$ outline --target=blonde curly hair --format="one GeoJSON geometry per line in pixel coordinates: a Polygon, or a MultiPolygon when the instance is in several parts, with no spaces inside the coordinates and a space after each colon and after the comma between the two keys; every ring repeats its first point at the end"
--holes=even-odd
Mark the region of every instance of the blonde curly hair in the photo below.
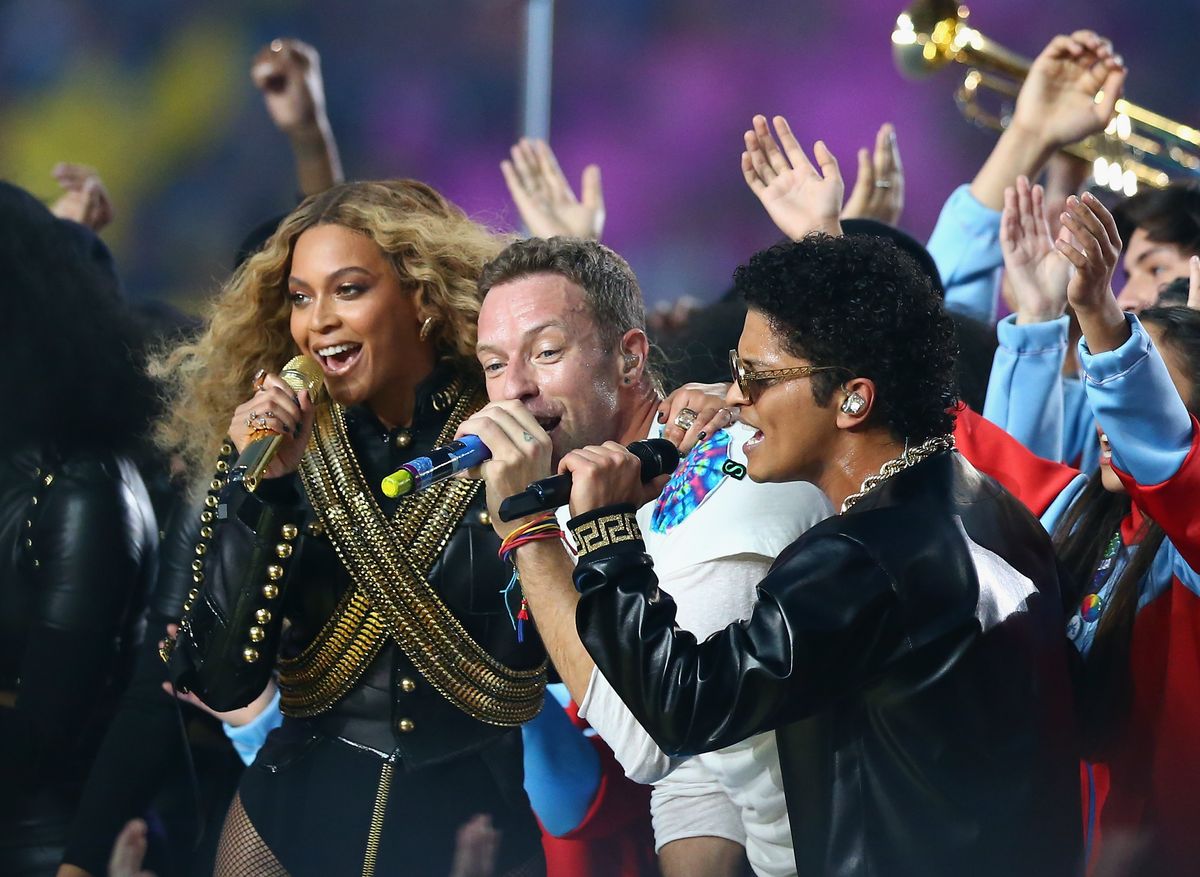
{"type": "Polygon", "coordinates": [[[283,221],[264,247],[240,265],[208,308],[205,330],[197,340],[156,356],[149,369],[164,384],[167,415],[156,424],[155,441],[164,452],[181,455],[192,483],[205,478],[217,454],[234,408],[246,400],[253,377],[260,368],[275,372],[298,351],[290,332],[290,305],[287,282],[295,241],[305,230],[321,224],[336,224],[361,233],[376,243],[392,263],[402,284],[413,291],[417,313],[435,318],[430,338],[441,356],[456,363],[468,375],[479,371],[475,356],[476,326],[481,300],[476,283],[483,267],[508,241],[469,219],[462,211],[426,184],[407,179],[344,183],[308,198],[283,221]]]}

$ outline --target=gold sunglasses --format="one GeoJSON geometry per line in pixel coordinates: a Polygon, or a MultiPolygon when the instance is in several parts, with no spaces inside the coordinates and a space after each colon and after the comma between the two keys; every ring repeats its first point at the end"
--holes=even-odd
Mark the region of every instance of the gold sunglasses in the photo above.
{"type": "Polygon", "coordinates": [[[843,367],[833,366],[799,366],[779,369],[757,370],[748,370],[745,366],[736,349],[730,349],[729,354],[730,364],[733,378],[743,396],[750,398],[750,385],[768,380],[784,378],[796,378],[807,377],[817,372],[832,370],[839,370],[843,367]]]}

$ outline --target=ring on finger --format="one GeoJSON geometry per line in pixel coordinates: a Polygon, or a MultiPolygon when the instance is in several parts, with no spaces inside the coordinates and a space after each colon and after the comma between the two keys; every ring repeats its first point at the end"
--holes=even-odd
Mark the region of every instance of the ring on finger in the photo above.
{"type": "Polygon", "coordinates": [[[874,181],[874,187],[881,189],[890,189],[893,184],[891,180],[885,179],[878,179],[874,181]]]}
{"type": "Polygon", "coordinates": [[[698,417],[698,412],[686,407],[680,410],[672,422],[686,433],[695,423],[698,417]]]}

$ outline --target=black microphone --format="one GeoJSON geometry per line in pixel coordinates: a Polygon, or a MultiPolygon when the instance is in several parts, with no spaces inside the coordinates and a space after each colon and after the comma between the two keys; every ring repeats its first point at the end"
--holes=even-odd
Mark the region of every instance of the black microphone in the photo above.
{"type": "MultiPolygon", "coordinates": [[[[506,499],[500,504],[499,517],[505,522],[539,512],[557,508],[568,503],[572,484],[570,472],[535,481],[524,491],[506,499]]],[[[673,472],[680,460],[679,450],[670,441],[661,438],[636,441],[628,445],[628,450],[641,461],[641,479],[644,484],[662,475],[673,472]]]]}

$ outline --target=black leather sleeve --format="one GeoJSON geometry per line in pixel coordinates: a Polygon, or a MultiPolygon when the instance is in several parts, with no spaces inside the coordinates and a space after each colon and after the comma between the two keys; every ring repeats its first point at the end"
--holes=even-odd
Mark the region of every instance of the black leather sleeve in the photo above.
{"type": "MultiPolygon", "coordinates": [[[[200,512],[179,499],[164,530],[160,551],[158,579],[145,614],[145,635],[137,654],[133,676],[94,761],[69,833],[64,863],[76,865],[91,874],[103,874],[115,839],[126,821],[144,813],[168,777],[180,769],[184,743],[177,701],[162,688],[168,677],[166,668],[158,653],[158,643],[165,637],[167,624],[178,620],[189,589],[193,587],[191,566],[200,512]]],[[[209,718],[195,710],[194,720],[205,721],[209,718]]]]}
{"type": "MultiPolygon", "coordinates": [[[[753,616],[719,631],[703,642],[675,626],[675,603],[659,587],[640,536],[611,540],[581,555],[574,578],[581,597],[577,612],[577,629],[588,652],[630,710],[663,750],[676,755],[716,750],[764,731],[804,718],[870,679],[905,647],[896,593],[887,574],[858,542],[836,533],[811,533],[786,550],[760,585],[753,616]]],[[[597,518],[612,514],[612,509],[601,509],[570,521],[578,545],[586,546],[597,518]]]]}
{"type": "Polygon", "coordinates": [[[213,520],[200,528],[195,550],[196,586],[188,594],[178,638],[170,659],[169,672],[177,687],[192,691],[214,710],[227,711],[247,705],[264,690],[272,671],[282,628],[284,595],[299,553],[298,533],[304,517],[292,477],[264,481],[257,493],[249,493],[241,483],[225,484],[210,492],[205,504],[213,513],[213,520]]]}
{"type": "Polygon", "coordinates": [[[0,787],[30,783],[47,769],[45,760],[69,751],[83,734],[96,732],[88,723],[102,698],[111,696],[111,679],[118,670],[118,655],[130,647],[127,642],[146,580],[156,562],[156,524],[140,478],[132,465],[90,460],[63,467],[45,492],[29,533],[30,551],[37,559],[27,644],[22,659],[15,709],[0,711],[0,787]]]}

